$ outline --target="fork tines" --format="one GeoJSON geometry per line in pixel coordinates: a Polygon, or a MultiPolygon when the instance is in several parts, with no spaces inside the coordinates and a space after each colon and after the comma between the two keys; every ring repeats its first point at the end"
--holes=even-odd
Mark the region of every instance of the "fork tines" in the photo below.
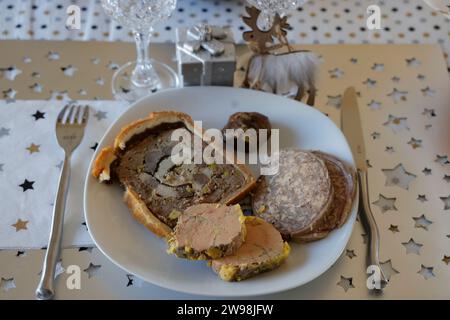
{"type": "Polygon", "coordinates": [[[85,105],[86,106],[76,105],[65,105],[61,111],[60,112],[57,118],[57,122],[61,124],[86,124],[88,118],[89,110],[89,106],[85,105]]]}

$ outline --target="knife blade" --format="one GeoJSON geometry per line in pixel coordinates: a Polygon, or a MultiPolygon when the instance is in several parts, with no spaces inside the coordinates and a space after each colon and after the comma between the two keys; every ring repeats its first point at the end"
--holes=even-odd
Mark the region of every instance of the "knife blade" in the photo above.
{"type": "Polygon", "coordinates": [[[344,93],[342,100],[341,123],[342,130],[350,145],[356,166],[360,170],[367,170],[367,166],[365,149],[363,133],[359,110],[357,100],[357,94],[354,88],[350,86],[344,93]]]}
{"type": "Polygon", "coordinates": [[[365,149],[363,132],[357,98],[356,90],[351,86],[344,93],[341,106],[341,128],[350,145],[355,162],[357,170],[359,193],[359,206],[358,211],[363,225],[368,235],[368,247],[369,253],[367,258],[368,267],[367,272],[372,274],[367,283],[368,288],[379,292],[382,289],[387,285],[388,281],[383,271],[379,258],[379,231],[373,214],[370,207],[367,173],[367,165],[365,149]]]}

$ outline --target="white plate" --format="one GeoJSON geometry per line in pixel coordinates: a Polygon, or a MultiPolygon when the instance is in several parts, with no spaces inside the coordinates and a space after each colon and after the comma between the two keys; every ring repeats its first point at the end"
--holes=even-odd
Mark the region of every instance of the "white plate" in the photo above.
{"type": "MultiPolygon", "coordinates": [[[[84,196],[84,207],[87,225],[93,239],[100,250],[114,263],[128,272],[159,286],[187,293],[212,296],[230,296],[234,297],[267,294],[290,289],[304,284],[321,275],[336,261],[343,251],[350,237],[356,216],[357,201],[355,201],[352,214],[344,226],[334,231],[325,239],[306,245],[292,244],[292,252],[286,262],[278,269],[238,283],[227,283],[217,277],[204,261],[194,262],[181,259],[166,254],[166,244],[133,219],[122,199],[122,191],[119,186],[100,184],[89,174],[86,180],[84,196]]],[[[218,87],[192,87],[164,91],[149,96],[133,104],[108,130],[98,146],[95,157],[104,146],[111,145],[120,128],[135,120],[146,116],[152,111],[172,109],[188,113],[196,120],[202,120],[204,128],[222,128],[231,114],[238,111],[258,111],[268,116],[274,128],[280,128],[280,148],[295,146],[304,149],[316,149],[330,153],[353,165],[352,154],[344,136],[334,123],[318,110],[292,100],[274,95],[249,90],[218,87]]]]}

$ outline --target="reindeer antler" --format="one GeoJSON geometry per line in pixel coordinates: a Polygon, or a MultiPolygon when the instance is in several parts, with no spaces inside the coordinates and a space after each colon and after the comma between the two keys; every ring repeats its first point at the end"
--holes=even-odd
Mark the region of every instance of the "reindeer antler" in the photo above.
{"type": "MultiPolygon", "coordinates": [[[[278,24],[279,28],[279,32],[282,36],[286,36],[287,34],[287,30],[291,29],[290,28],[290,24],[287,21],[288,16],[284,16],[282,19],[281,17],[278,24]]],[[[278,14],[277,16],[279,17],[278,14]]]]}
{"type": "Polygon", "coordinates": [[[248,7],[248,5],[245,9],[249,16],[244,16],[243,19],[244,23],[248,25],[252,29],[243,33],[243,37],[245,41],[249,42],[250,48],[254,51],[261,53],[268,53],[269,49],[268,45],[273,43],[276,32],[275,27],[276,29],[275,23],[267,30],[263,30],[259,28],[257,22],[260,15],[261,11],[255,7],[248,7]]]}
{"type": "Polygon", "coordinates": [[[244,40],[248,42],[251,50],[262,55],[268,53],[275,48],[284,45],[289,46],[285,38],[287,33],[286,29],[290,27],[287,21],[287,17],[281,18],[277,13],[274,18],[272,26],[267,30],[260,29],[257,22],[260,15],[261,11],[255,7],[248,7],[247,5],[245,9],[249,16],[244,16],[243,19],[244,23],[252,29],[243,33],[244,40]],[[275,38],[279,39],[280,44],[272,47],[275,38]]]}
{"type": "Polygon", "coordinates": [[[244,23],[248,25],[252,30],[256,30],[258,29],[257,22],[258,17],[260,13],[260,9],[259,11],[256,7],[250,6],[252,7],[246,6],[245,9],[249,16],[244,16],[243,19],[244,23]]]}

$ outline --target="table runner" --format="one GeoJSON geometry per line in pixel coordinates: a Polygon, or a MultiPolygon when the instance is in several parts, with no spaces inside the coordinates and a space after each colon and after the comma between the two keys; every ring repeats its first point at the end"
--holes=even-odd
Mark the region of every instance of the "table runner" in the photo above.
{"type": "MultiPolygon", "coordinates": [[[[19,100],[13,103],[0,102],[0,175],[1,212],[0,221],[0,248],[41,248],[47,245],[54,199],[56,194],[58,178],[64,155],[56,141],[55,130],[55,119],[61,108],[68,101],[23,101],[19,100]]],[[[67,201],[62,247],[77,246],[92,246],[93,243],[85,225],[83,208],[83,190],[87,169],[98,142],[109,125],[127,107],[126,103],[114,101],[80,101],[76,103],[90,106],[90,116],[83,140],[72,156],[72,172],[67,201]]]]}

